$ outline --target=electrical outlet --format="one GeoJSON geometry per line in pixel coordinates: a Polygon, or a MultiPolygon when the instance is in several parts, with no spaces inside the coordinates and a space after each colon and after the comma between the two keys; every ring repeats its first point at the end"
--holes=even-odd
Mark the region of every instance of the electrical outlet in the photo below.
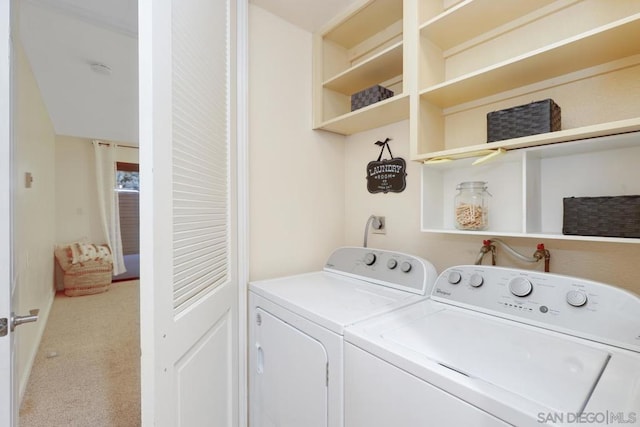
{"type": "MultiPolygon", "coordinates": [[[[380,223],[380,227],[376,229],[373,225],[370,231],[374,234],[386,234],[386,224],[385,217],[383,216],[377,216],[376,218],[379,222],[380,223]]],[[[375,220],[374,223],[376,222],[375,220]]]]}

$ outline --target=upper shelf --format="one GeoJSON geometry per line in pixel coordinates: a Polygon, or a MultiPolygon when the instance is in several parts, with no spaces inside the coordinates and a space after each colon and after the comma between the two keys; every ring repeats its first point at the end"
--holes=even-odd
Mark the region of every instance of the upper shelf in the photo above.
{"type": "Polygon", "coordinates": [[[345,135],[349,135],[366,130],[371,129],[371,123],[376,123],[377,126],[381,126],[399,121],[404,120],[409,118],[409,96],[404,94],[399,94],[392,97],[333,119],[324,122],[317,128],[345,135]]]}
{"type": "Polygon", "coordinates": [[[524,1],[502,0],[467,0],[460,3],[427,21],[420,27],[421,35],[426,37],[442,49],[446,50],[491,30],[535,10],[554,2],[556,0],[528,0],[524,1]]]}
{"type": "Polygon", "coordinates": [[[390,26],[395,22],[403,18],[403,14],[402,1],[392,0],[375,0],[364,4],[360,4],[353,9],[347,16],[342,16],[340,22],[331,22],[326,26],[331,29],[323,33],[322,37],[335,43],[345,48],[349,49],[359,44],[373,36],[383,28],[390,26]]]}
{"type": "Polygon", "coordinates": [[[479,70],[424,89],[421,93],[422,98],[442,108],[446,108],[569,73],[640,53],[640,17],[640,13],[628,17],[567,39],[479,70]]]}
{"type": "Polygon", "coordinates": [[[398,42],[371,58],[351,68],[328,80],[323,83],[323,87],[329,89],[345,94],[350,95],[374,85],[402,74],[403,70],[403,46],[402,42],[398,42]]]}

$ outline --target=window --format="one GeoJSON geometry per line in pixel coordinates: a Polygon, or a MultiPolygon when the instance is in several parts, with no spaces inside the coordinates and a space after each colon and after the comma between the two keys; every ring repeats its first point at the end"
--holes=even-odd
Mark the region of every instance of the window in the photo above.
{"type": "Polygon", "coordinates": [[[122,191],[139,192],[139,165],[134,163],[117,162],[116,179],[116,191],[122,191]]]}
{"type": "Polygon", "coordinates": [[[116,179],[117,185],[116,190],[118,195],[119,205],[120,227],[123,252],[127,266],[127,270],[131,271],[131,265],[129,265],[128,256],[139,253],[139,164],[117,162],[116,175],[116,179]]]}

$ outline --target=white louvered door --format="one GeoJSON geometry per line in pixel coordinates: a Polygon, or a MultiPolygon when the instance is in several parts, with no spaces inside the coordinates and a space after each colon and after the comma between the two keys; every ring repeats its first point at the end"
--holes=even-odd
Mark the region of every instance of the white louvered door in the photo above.
{"type": "Polygon", "coordinates": [[[140,79],[141,265],[142,425],[173,426],[237,426],[238,420],[238,306],[235,167],[235,24],[236,0],[139,0],[140,79]]]}

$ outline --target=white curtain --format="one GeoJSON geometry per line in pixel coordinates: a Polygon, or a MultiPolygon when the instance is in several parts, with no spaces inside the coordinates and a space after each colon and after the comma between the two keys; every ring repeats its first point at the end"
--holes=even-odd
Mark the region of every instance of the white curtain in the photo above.
{"type": "Polygon", "coordinates": [[[111,249],[113,258],[113,274],[116,275],[126,272],[124,261],[121,237],[120,225],[119,204],[118,194],[115,190],[116,186],[116,149],[115,145],[93,140],[96,164],[97,191],[101,216],[101,221],[104,234],[105,240],[111,249]]]}

